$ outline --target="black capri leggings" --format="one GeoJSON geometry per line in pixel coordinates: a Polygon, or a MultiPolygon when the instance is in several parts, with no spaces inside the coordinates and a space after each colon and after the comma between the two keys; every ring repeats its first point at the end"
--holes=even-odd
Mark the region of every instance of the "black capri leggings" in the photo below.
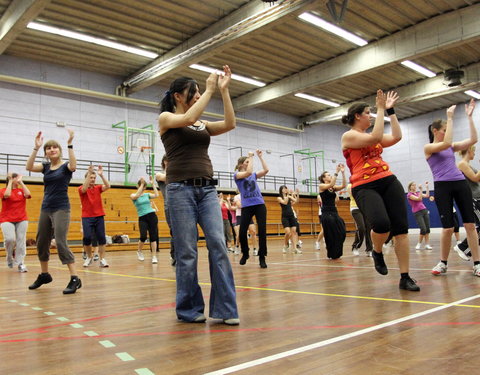
{"type": "Polygon", "coordinates": [[[357,186],[352,189],[352,193],[359,208],[375,233],[386,233],[390,232],[392,236],[408,233],[408,226],[406,200],[403,188],[396,176],[392,175],[372,182],[357,186]]]}
{"type": "Polygon", "coordinates": [[[430,233],[430,224],[429,213],[427,209],[423,209],[414,213],[413,214],[418,225],[420,229],[420,233],[421,235],[425,235],[430,233]]]}
{"type": "Polygon", "coordinates": [[[158,219],[155,212],[150,213],[139,217],[140,241],[145,242],[147,238],[147,231],[148,231],[150,242],[158,242],[158,219]]]}
{"type": "Polygon", "coordinates": [[[464,223],[474,223],[475,219],[472,201],[473,200],[471,191],[466,180],[461,180],[459,181],[445,181],[435,182],[434,185],[435,200],[438,210],[443,228],[451,228],[455,226],[454,221],[453,204],[454,199],[464,223]]]}

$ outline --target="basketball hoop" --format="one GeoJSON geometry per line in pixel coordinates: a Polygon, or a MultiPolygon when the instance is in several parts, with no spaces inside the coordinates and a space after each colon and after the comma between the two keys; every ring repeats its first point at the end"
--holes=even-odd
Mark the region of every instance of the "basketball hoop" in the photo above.
{"type": "Polygon", "coordinates": [[[153,148],[150,146],[141,146],[140,148],[140,152],[142,152],[142,153],[146,150],[150,150],[153,148]]]}

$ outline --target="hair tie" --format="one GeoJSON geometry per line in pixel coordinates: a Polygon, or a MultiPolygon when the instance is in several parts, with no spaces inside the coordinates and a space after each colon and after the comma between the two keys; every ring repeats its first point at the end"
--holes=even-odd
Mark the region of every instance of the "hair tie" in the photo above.
{"type": "Polygon", "coordinates": [[[168,96],[172,93],[168,90],[166,91],[165,91],[164,95],[167,96],[168,96]]]}

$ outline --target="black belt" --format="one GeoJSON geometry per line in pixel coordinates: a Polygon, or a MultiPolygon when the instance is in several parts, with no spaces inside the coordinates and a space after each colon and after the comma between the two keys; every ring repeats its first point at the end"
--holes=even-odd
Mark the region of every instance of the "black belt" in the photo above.
{"type": "Polygon", "coordinates": [[[198,187],[213,186],[217,185],[219,180],[215,179],[208,179],[201,177],[197,178],[194,178],[182,181],[180,181],[186,185],[198,187]]]}

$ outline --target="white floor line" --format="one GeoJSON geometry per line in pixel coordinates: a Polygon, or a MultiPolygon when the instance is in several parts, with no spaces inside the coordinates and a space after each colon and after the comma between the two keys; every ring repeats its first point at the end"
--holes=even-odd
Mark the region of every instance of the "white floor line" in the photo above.
{"type": "Polygon", "coordinates": [[[397,324],[437,312],[451,307],[456,305],[463,304],[474,299],[480,298],[480,294],[474,296],[462,299],[455,302],[410,315],[364,329],[332,338],[295,349],[262,358],[226,368],[203,374],[206,375],[219,375],[228,374],[277,360],[329,345],[375,331],[397,324]]]}

